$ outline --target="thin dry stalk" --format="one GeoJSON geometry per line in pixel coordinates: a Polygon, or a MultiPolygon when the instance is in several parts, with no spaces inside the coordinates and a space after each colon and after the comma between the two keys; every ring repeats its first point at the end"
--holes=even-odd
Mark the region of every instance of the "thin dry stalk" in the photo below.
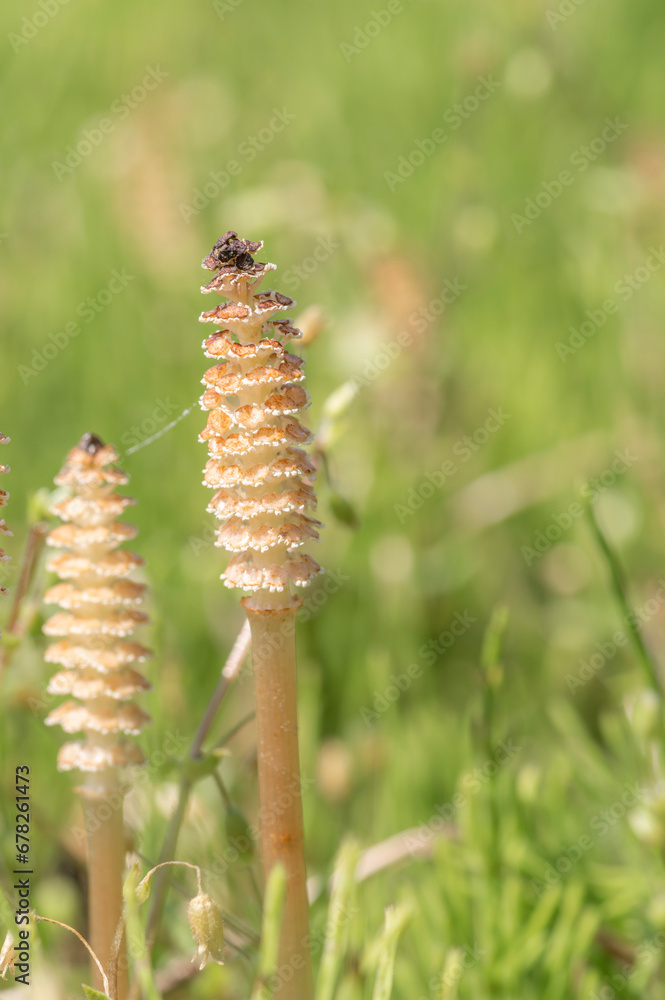
{"type": "MultiPolygon", "coordinates": [[[[249,652],[250,641],[249,626],[245,623],[235,641],[220,675],[218,683],[196,731],[188,756],[189,761],[196,761],[200,756],[206,738],[220,705],[230,686],[237,677],[249,652]]],[[[160,855],[160,866],[169,862],[175,853],[180,830],[186,811],[194,780],[185,770],[182,775],[177,805],[171,817],[160,855]]],[[[165,872],[163,870],[155,877],[152,895],[152,905],[146,928],[146,936],[150,949],[153,946],[164,903],[167,885],[165,872]]]]}
{"type": "MultiPolygon", "coordinates": [[[[0,489],[0,508],[4,508],[7,504],[10,495],[8,491],[0,489]]],[[[13,535],[4,520],[0,518],[0,535],[9,536],[13,535]]],[[[0,548],[0,562],[4,563],[10,561],[10,557],[0,548]]],[[[9,466],[0,464],[0,474],[5,474],[11,471],[9,466]]],[[[10,442],[10,438],[0,433],[0,444],[6,444],[10,442]]],[[[4,586],[0,585],[0,596],[7,594],[8,592],[4,586]]]]}
{"type": "MultiPolygon", "coordinates": [[[[48,529],[46,524],[40,521],[31,526],[21,560],[18,578],[6,627],[7,634],[13,636],[13,641],[0,651],[0,676],[9,666],[13,652],[17,647],[22,637],[27,634],[41,608],[41,594],[30,597],[30,592],[37,574],[48,529]]],[[[1,521],[0,532],[11,534],[1,521]]],[[[8,558],[0,549],[0,562],[8,558]]]]}
{"type": "Polygon", "coordinates": [[[67,924],[60,921],[35,914],[35,920],[39,922],[46,922],[63,928],[69,931],[79,939],[89,953],[93,964],[99,973],[100,978],[102,985],[102,989],[108,994],[110,989],[108,980],[97,956],[87,940],[74,928],[67,924]]]}

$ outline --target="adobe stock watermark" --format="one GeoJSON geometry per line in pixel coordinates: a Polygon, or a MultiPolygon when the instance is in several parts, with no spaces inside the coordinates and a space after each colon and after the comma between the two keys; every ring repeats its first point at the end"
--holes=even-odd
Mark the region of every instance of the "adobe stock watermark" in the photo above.
{"type": "MultiPolygon", "coordinates": [[[[302,939],[302,944],[315,959],[324,948],[326,938],[333,935],[337,928],[342,928],[349,923],[350,919],[361,912],[359,905],[341,905],[332,917],[328,916],[325,925],[313,933],[306,934],[302,939]]],[[[281,991],[281,987],[289,983],[293,978],[294,972],[303,968],[303,955],[297,952],[288,962],[278,966],[273,974],[266,981],[266,986],[271,997],[281,991]]]]}
{"type": "Polygon", "coordinates": [[[475,795],[495,777],[499,770],[511,761],[521,752],[522,748],[513,744],[512,737],[496,744],[490,756],[480,765],[466,772],[458,783],[458,789],[449,801],[436,806],[434,813],[428,821],[407,837],[406,846],[411,854],[420,854],[437,835],[441,834],[470,798],[475,795]]]}
{"type": "Polygon", "coordinates": [[[83,128],[80,139],[75,144],[66,147],[64,161],[54,160],[51,165],[56,177],[60,181],[73,172],[103,141],[105,137],[115,131],[119,123],[126,119],[148,96],[153,91],[171,74],[158,67],[146,67],[146,72],[140,83],[134,86],[129,93],[124,93],[112,103],[107,115],[99,120],[95,128],[83,128]]]}
{"type": "Polygon", "coordinates": [[[155,405],[150,415],[144,418],[140,423],[133,425],[126,431],[122,433],[119,440],[124,450],[135,449],[154,434],[161,427],[166,423],[172,414],[180,411],[180,407],[172,402],[169,396],[164,400],[160,398],[155,400],[155,405]]]}
{"type": "Polygon", "coordinates": [[[548,9],[546,13],[546,20],[550,27],[555,31],[559,24],[563,23],[569,19],[586,0],[561,0],[556,10],[548,9]]]}
{"type": "MultiPolygon", "coordinates": [[[[428,136],[416,140],[412,149],[405,155],[400,156],[393,171],[385,171],[383,176],[390,191],[394,192],[398,186],[404,183],[449,139],[449,133],[443,128],[437,127],[428,136]]],[[[491,97],[501,85],[501,81],[496,80],[491,76],[481,77],[474,91],[445,111],[442,116],[443,121],[450,126],[450,131],[454,132],[479,109],[479,107],[491,97]]]]}
{"type": "Polygon", "coordinates": [[[70,0],[39,0],[38,9],[32,16],[23,17],[19,32],[9,32],[7,37],[14,52],[18,52],[23,46],[28,44],[59,12],[63,6],[68,4],[70,0]]]}
{"type": "Polygon", "coordinates": [[[368,386],[383,374],[404,351],[413,345],[416,334],[422,334],[469,287],[458,278],[446,279],[439,293],[426,305],[422,305],[410,314],[407,326],[394,339],[384,343],[374,356],[364,362],[361,371],[352,376],[348,381],[359,388],[368,386]]]}
{"type": "Polygon", "coordinates": [[[569,164],[576,170],[562,169],[554,180],[543,181],[538,192],[532,197],[526,199],[522,210],[523,214],[512,213],[510,217],[518,235],[531,225],[559,198],[566,188],[570,187],[580,175],[586,171],[629,126],[616,117],[605,119],[604,128],[589,144],[580,146],[569,156],[569,164]]]}
{"type": "Polygon", "coordinates": [[[403,503],[397,503],[392,506],[400,524],[404,524],[407,519],[422,509],[426,501],[432,498],[438,490],[444,488],[453,477],[457,475],[461,467],[489,441],[491,437],[499,431],[511,417],[501,406],[497,409],[492,408],[488,411],[488,415],[484,422],[468,435],[464,435],[453,444],[452,451],[455,458],[446,458],[438,468],[426,473],[422,482],[416,487],[410,488],[403,503]]]}
{"type": "Polygon", "coordinates": [[[653,618],[662,608],[665,603],[665,579],[661,578],[658,582],[660,586],[653,596],[642,605],[633,609],[624,619],[625,630],[618,630],[613,633],[610,639],[595,644],[595,651],[586,659],[580,659],[579,668],[576,674],[566,674],[564,679],[570,693],[574,695],[596,677],[614,657],[620,648],[627,646],[629,642],[629,630],[639,629],[653,618]]]}
{"type": "MultiPolygon", "coordinates": [[[[308,621],[352,578],[339,570],[317,574],[318,587],[315,583],[305,597],[301,598],[295,616],[289,616],[284,618],[275,632],[263,640],[260,646],[253,645],[252,650],[256,657],[278,656],[282,650],[292,644],[297,625],[308,621]]],[[[246,657],[243,664],[235,676],[235,684],[240,686],[251,672],[249,661],[246,657]]]]}
{"type": "MultiPolygon", "coordinates": [[[[581,349],[605,324],[609,316],[617,313],[621,303],[614,298],[607,298],[600,309],[586,310],[586,318],[578,328],[569,327],[571,334],[566,342],[557,341],[554,348],[563,364],[581,349]]],[[[626,273],[614,286],[614,292],[623,303],[629,301],[636,292],[640,290],[665,263],[665,245],[658,248],[651,247],[650,252],[644,263],[631,273],[626,273]]]]}
{"type": "Polygon", "coordinates": [[[388,0],[387,7],[372,11],[370,19],[362,26],[356,27],[351,42],[341,42],[339,47],[348,65],[353,58],[367,48],[374,39],[387,27],[392,23],[394,17],[404,11],[402,0],[388,0]]]}
{"type": "Polygon", "coordinates": [[[254,133],[247,136],[236,148],[236,156],[228,160],[221,170],[209,171],[208,176],[210,180],[205,182],[202,187],[193,189],[189,203],[179,203],[178,209],[184,221],[189,223],[228,187],[232,178],[240,175],[245,167],[254,161],[258,155],[272,143],[276,137],[296,119],[296,115],[284,108],[273,108],[272,116],[266,125],[254,133]]]}
{"type": "Polygon", "coordinates": [[[226,845],[222,853],[214,853],[210,867],[200,865],[201,871],[209,877],[222,877],[250,851],[254,843],[259,837],[259,831],[262,816],[264,823],[269,817],[277,818],[290,808],[296,798],[302,798],[302,793],[312,786],[316,786],[316,778],[308,778],[305,774],[293,776],[288,787],[281,793],[280,797],[268,811],[260,812],[256,823],[248,825],[246,834],[227,838],[226,845]]]}
{"type": "Polygon", "coordinates": [[[290,292],[296,292],[303,282],[317,270],[322,263],[326,261],[341,247],[341,243],[334,241],[331,236],[317,238],[317,242],[311,254],[304,258],[300,263],[289,268],[281,277],[281,284],[290,292]]]}
{"type": "MultiPolygon", "coordinates": [[[[423,676],[423,665],[414,661],[402,672],[398,674],[391,673],[388,684],[382,691],[374,690],[371,708],[361,707],[360,714],[365,726],[369,727],[407,692],[415,681],[423,676]]],[[[465,634],[478,620],[466,611],[462,613],[456,611],[449,625],[435,639],[431,639],[419,648],[419,655],[428,666],[435,664],[442,655],[455,644],[458,638],[465,634]]]]}
{"type": "MultiPolygon", "coordinates": [[[[188,740],[177,729],[175,733],[168,731],[161,747],[153,751],[142,764],[129,766],[124,771],[121,785],[117,790],[101,796],[93,803],[89,803],[87,812],[87,823],[93,832],[109,819],[117,811],[123,809],[124,793],[141,785],[149,785],[155,775],[167,761],[179,757],[188,740]]],[[[81,845],[87,842],[86,826],[73,826],[71,832],[77,844],[81,845]]]]}
{"type": "Polygon", "coordinates": [[[593,815],[588,824],[590,829],[597,834],[597,838],[592,837],[589,833],[582,834],[577,840],[565,847],[554,861],[546,866],[541,879],[531,879],[531,886],[539,897],[548,887],[555,885],[587,854],[597,846],[599,840],[605,837],[628,812],[647,797],[648,790],[637,784],[630,785],[626,784],[620,797],[609,808],[603,809],[593,815]]]}
{"type": "Polygon", "coordinates": [[[473,946],[466,944],[462,947],[456,946],[448,950],[446,957],[446,963],[443,973],[431,977],[428,982],[428,987],[431,992],[429,996],[422,996],[417,1000],[431,1000],[431,997],[451,997],[451,999],[457,996],[457,987],[465,972],[470,968],[481,962],[487,952],[479,947],[478,943],[474,942],[473,946]]]}
{"type": "Polygon", "coordinates": [[[223,22],[228,14],[233,13],[245,0],[213,0],[212,6],[220,20],[223,22]]]}
{"type": "Polygon", "coordinates": [[[127,273],[125,267],[120,270],[114,269],[106,286],[98,291],[94,296],[89,296],[76,307],[75,314],[80,319],[67,322],[61,331],[49,334],[47,343],[40,348],[32,348],[31,365],[19,365],[17,369],[24,386],[41,372],[68,346],[72,339],[80,335],[86,325],[92,323],[99,314],[104,311],[117,295],[119,295],[136,276],[127,273]]]}
{"type": "Polygon", "coordinates": [[[462,613],[456,611],[448,628],[443,630],[436,638],[430,639],[419,647],[418,653],[428,666],[433,666],[446,651],[452,647],[457,639],[478,621],[466,611],[462,613]]]}
{"type": "MultiPolygon", "coordinates": [[[[529,567],[543,556],[562,536],[571,527],[573,523],[584,515],[585,509],[582,503],[574,501],[563,512],[552,514],[548,524],[544,529],[535,532],[531,545],[522,545],[520,551],[529,567]]],[[[617,450],[612,464],[597,476],[590,479],[581,487],[580,494],[582,499],[590,504],[595,504],[602,495],[615,485],[618,478],[626,473],[638,459],[627,450],[623,453],[617,450]]]]}
{"type": "Polygon", "coordinates": [[[7,586],[15,575],[16,571],[15,565],[10,560],[8,556],[0,560],[0,588],[7,586]]]}
{"type": "MultiPolygon", "coordinates": [[[[61,701],[62,694],[53,691],[47,686],[40,689],[38,695],[32,694],[27,700],[27,704],[35,718],[41,718],[54,703],[61,701]]],[[[108,646],[104,635],[93,635],[87,640],[86,648],[90,653],[107,650],[108,646]]],[[[87,484],[81,488],[80,495],[84,499],[97,495],[97,488],[93,485],[87,484]]],[[[173,734],[168,734],[169,738],[173,734]]]]}
{"type": "MultiPolygon", "coordinates": [[[[296,618],[299,623],[305,623],[313,616],[318,613],[331,597],[338,593],[346,583],[352,578],[339,569],[333,570],[327,570],[318,576],[312,586],[301,599],[296,618]]],[[[196,536],[190,536],[189,541],[190,549],[195,555],[215,544],[219,525],[217,521],[211,519],[203,522],[201,534],[196,536]]],[[[287,638],[293,633],[288,629],[284,634],[287,638]]]]}
{"type": "Polygon", "coordinates": [[[665,931],[659,931],[654,937],[646,939],[639,944],[635,950],[635,958],[632,965],[624,964],[621,972],[613,972],[607,977],[602,985],[589,996],[589,1000],[614,1000],[627,989],[631,989],[631,996],[643,993],[640,982],[632,982],[641,979],[642,970],[655,965],[660,959],[660,954],[665,946],[665,931]]]}

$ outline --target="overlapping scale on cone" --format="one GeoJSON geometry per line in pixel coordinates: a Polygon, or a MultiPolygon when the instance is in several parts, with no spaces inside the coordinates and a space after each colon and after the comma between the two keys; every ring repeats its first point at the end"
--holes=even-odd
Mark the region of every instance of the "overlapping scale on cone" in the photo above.
{"type": "Polygon", "coordinates": [[[234,554],[222,578],[226,585],[257,596],[251,600],[257,606],[283,605],[292,585],[303,588],[321,569],[314,560],[299,550],[303,544],[318,537],[319,522],[308,515],[317,503],[312,485],[315,469],[302,448],[312,437],[296,416],[310,404],[303,386],[303,359],[288,352],[287,345],[302,335],[283,315],[296,303],[276,291],[254,291],[265,275],[276,266],[253,260],[264,244],[240,239],[235,232],[226,232],[202,263],[204,268],[217,272],[201,292],[221,294],[227,301],[201,314],[200,321],[218,326],[202,344],[207,357],[215,361],[202,380],[205,389],[200,404],[209,416],[199,440],[207,442],[210,456],[204,471],[204,484],[215,490],[208,510],[224,523],[217,533],[216,544],[234,554]],[[282,601],[270,600],[269,594],[284,594],[282,601]]]}
{"type": "Polygon", "coordinates": [[[135,627],[148,621],[141,608],[146,587],[127,576],[144,562],[139,556],[118,546],[136,536],[136,528],[116,520],[134,500],[116,493],[115,488],[126,484],[129,478],[115,466],[118,456],[114,449],[88,433],[72,451],[55,482],[68,491],[50,510],[64,522],[48,534],[47,545],[64,550],[50,559],[46,567],[61,579],[45,594],[45,601],[62,608],[45,623],[43,633],[58,640],[48,647],[45,659],[62,667],[51,679],[47,688],[51,694],[72,696],[48,715],[46,725],[60,725],[67,734],[82,733],[85,738],[64,744],[58,756],[59,770],[101,771],[107,768],[139,763],[144,759],[137,745],[126,737],[138,734],[150,718],[134,702],[135,696],[151,687],[135,666],[152,656],[149,650],[131,639],[135,627]]]}
{"type": "MultiPolygon", "coordinates": [[[[0,508],[4,508],[7,504],[9,497],[9,492],[0,488],[0,508]]],[[[11,536],[12,533],[6,524],[4,519],[0,518],[0,535],[11,536]]],[[[0,562],[10,562],[10,557],[0,547],[0,562]]],[[[0,474],[10,473],[10,467],[6,465],[0,464],[0,474]]],[[[6,444],[10,442],[10,438],[0,433],[0,444],[6,444]]],[[[7,589],[0,584],[0,596],[8,593],[7,589]]]]}

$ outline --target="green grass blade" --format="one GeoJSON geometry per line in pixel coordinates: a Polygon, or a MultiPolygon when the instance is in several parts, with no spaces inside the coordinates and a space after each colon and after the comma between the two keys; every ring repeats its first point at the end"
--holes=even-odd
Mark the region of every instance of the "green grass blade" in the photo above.
{"type": "Polygon", "coordinates": [[[386,907],[384,927],[379,945],[380,949],[376,978],[372,996],[372,1000],[390,1000],[392,989],[397,948],[399,939],[407,924],[412,914],[412,907],[406,903],[395,906],[386,907]]]}
{"type": "Polygon", "coordinates": [[[277,968],[279,944],[286,890],[286,873],[282,865],[275,865],[270,872],[266,888],[259,959],[257,974],[250,1000],[271,1000],[273,993],[271,983],[277,968]]]}
{"type": "Polygon", "coordinates": [[[439,985],[435,998],[435,1000],[456,1000],[460,976],[460,970],[463,952],[461,948],[453,947],[447,952],[444,962],[439,985]]]}
{"type": "Polygon", "coordinates": [[[360,847],[356,841],[348,840],[342,846],[337,857],[334,873],[334,880],[326,926],[326,935],[315,993],[315,1000],[332,1000],[336,983],[343,960],[346,947],[350,901],[355,881],[355,872],[360,854],[360,847]]]}
{"type": "Polygon", "coordinates": [[[598,522],[593,507],[589,506],[587,510],[592,531],[610,571],[613,590],[618,603],[628,627],[639,661],[645,673],[649,684],[663,696],[664,691],[654,664],[644,642],[640,629],[628,600],[625,575],[617,557],[598,522]]]}
{"type": "Polygon", "coordinates": [[[146,939],[145,925],[140,913],[139,899],[136,890],[140,880],[138,869],[136,865],[128,874],[125,880],[123,891],[125,906],[126,929],[127,939],[131,944],[131,952],[134,964],[134,971],[140,985],[142,997],[146,1000],[161,1000],[161,995],[157,987],[152,966],[150,953],[146,939]]]}

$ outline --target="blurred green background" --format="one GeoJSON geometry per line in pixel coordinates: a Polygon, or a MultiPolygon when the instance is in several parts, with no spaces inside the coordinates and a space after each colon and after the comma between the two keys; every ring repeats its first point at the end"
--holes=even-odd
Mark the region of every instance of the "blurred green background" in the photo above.
{"type": "MultiPolygon", "coordinates": [[[[665,574],[663,202],[665,191],[662,68],[663,7],[654,0],[466,3],[413,0],[388,3],[216,0],[216,4],[35,0],[2,8],[4,114],[0,156],[1,428],[9,435],[11,554],[19,564],[30,496],[51,484],[69,448],[88,430],[127,450],[165,427],[197,399],[204,370],[200,258],[227,228],[267,243],[262,258],[279,265],[271,285],[297,298],[298,310],[320,305],[327,328],[305,349],[311,405],[306,423],[318,428],[330,393],[352,380],[357,395],[335,422],[319,491],[324,538],[316,554],[336,590],[300,629],[302,742],[308,851],[312,873],[324,879],[346,830],[368,846],[430,820],[501,740],[512,739],[519,752],[454,811],[455,837],[363,883],[341,998],[371,996],[371,978],[356,958],[381,925],[383,905],[396,898],[414,898],[417,911],[399,952],[394,996],[408,1000],[436,996],[433,982],[450,946],[482,950],[454,982],[461,998],[592,998],[624,979],[620,995],[660,997],[661,942],[647,970],[634,955],[665,926],[665,882],[659,836],[651,828],[644,847],[624,816],[540,897],[532,883],[638,780],[657,789],[658,769],[624,718],[622,700],[642,684],[631,646],[621,646],[580,686],[569,680],[622,626],[604,564],[578,503],[585,490],[631,578],[633,605],[654,601],[643,634],[658,659],[665,623],[658,581],[665,574]],[[501,681],[490,712],[480,661],[483,633],[498,602],[509,607],[501,681]],[[450,648],[427,646],[463,618],[450,648]],[[356,511],[358,526],[341,523],[341,498],[356,511]],[[393,697],[411,663],[419,676],[393,697]]],[[[243,617],[236,598],[219,583],[225,555],[212,546],[207,492],[201,485],[203,416],[197,408],[163,436],[125,458],[151,593],[154,690],[144,700],[155,721],[144,743],[154,753],[170,731],[191,736],[243,617]]],[[[80,859],[66,829],[76,809],[71,777],[54,772],[59,733],[44,728],[39,700],[48,676],[38,621],[3,677],[2,753],[7,784],[19,759],[33,767],[38,909],[84,927],[80,859]]],[[[166,770],[130,798],[127,815],[143,860],[156,859],[178,776],[166,770]]],[[[198,784],[177,856],[209,866],[224,844],[222,805],[212,780],[198,784]]],[[[57,932],[45,934],[44,996],[69,996],[84,956],[57,932]]],[[[230,792],[251,818],[256,808],[252,727],[236,738],[222,767],[230,792]]],[[[252,964],[231,951],[225,970],[208,970],[175,996],[240,998],[252,964]]],[[[210,881],[223,906],[256,928],[260,914],[242,871],[210,881]]],[[[159,967],[190,948],[181,899],[172,892],[159,967]]],[[[217,739],[252,708],[248,674],[224,702],[214,733],[217,739]]],[[[11,807],[4,803],[5,851],[11,857],[11,807]]]]}

